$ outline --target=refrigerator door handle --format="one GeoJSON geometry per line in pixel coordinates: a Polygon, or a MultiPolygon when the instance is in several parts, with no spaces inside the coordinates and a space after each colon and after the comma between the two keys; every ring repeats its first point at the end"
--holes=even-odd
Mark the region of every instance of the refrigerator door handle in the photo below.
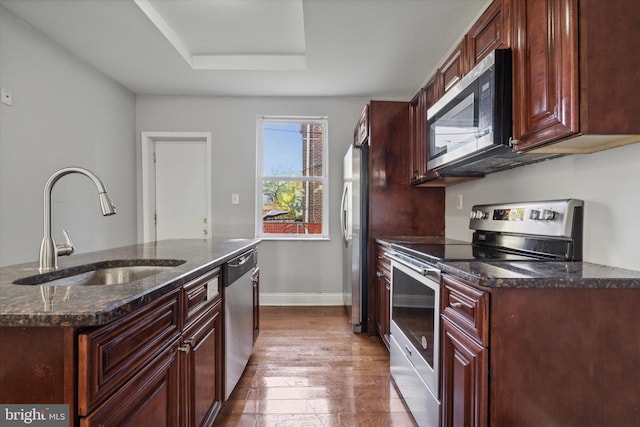
{"type": "Polygon", "coordinates": [[[348,183],[344,183],[342,198],[341,203],[341,214],[340,218],[341,222],[341,231],[345,244],[348,243],[348,221],[347,214],[348,216],[347,207],[348,187],[348,183]]]}

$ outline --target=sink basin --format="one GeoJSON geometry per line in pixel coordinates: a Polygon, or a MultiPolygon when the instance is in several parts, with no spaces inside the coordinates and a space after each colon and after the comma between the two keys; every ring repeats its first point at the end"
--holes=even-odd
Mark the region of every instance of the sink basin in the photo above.
{"type": "Polygon", "coordinates": [[[16,280],[13,284],[24,285],[74,286],[88,286],[121,284],[131,282],[167,271],[186,262],[185,260],[165,259],[134,259],[132,260],[111,260],[69,268],[27,277],[16,280]]]}

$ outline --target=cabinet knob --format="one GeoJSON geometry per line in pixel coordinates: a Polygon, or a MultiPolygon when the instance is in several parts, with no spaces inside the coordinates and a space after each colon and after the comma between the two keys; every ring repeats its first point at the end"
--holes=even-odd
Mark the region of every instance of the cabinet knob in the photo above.
{"type": "Polygon", "coordinates": [[[189,344],[185,344],[178,347],[178,351],[180,351],[186,354],[190,353],[191,349],[191,345],[189,344]]]}
{"type": "Polygon", "coordinates": [[[383,276],[383,273],[379,271],[377,271],[376,274],[377,277],[379,278],[383,276]]]}
{"type": "Polygon", "coordinates": [[[456,308],[462,308],[463,304],[459,302],[451,302],[450,305],[451,307],[456,308]]]}

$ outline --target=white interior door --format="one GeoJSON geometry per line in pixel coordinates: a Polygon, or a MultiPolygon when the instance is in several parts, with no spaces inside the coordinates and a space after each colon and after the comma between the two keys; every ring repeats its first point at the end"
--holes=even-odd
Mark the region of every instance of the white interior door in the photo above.
{"type": "Polygon", "coordinates": [[[207,238],[209,228],[207,171],[207,144],[203,141],[167,141],[155,141],[155,216],[156,240],[182,238],[207,238]]]}

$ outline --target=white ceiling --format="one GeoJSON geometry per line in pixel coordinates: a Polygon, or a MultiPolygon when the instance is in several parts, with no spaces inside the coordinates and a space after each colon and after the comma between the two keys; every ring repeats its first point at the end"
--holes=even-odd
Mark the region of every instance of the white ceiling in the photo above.
{"type": "Polygon", "coordinates": [[[410,98],[491,0],[0,0],[0,4],[55,41],[137,94],[205,95],[222,96],[362,96],[372,98],[410,98]]]}

